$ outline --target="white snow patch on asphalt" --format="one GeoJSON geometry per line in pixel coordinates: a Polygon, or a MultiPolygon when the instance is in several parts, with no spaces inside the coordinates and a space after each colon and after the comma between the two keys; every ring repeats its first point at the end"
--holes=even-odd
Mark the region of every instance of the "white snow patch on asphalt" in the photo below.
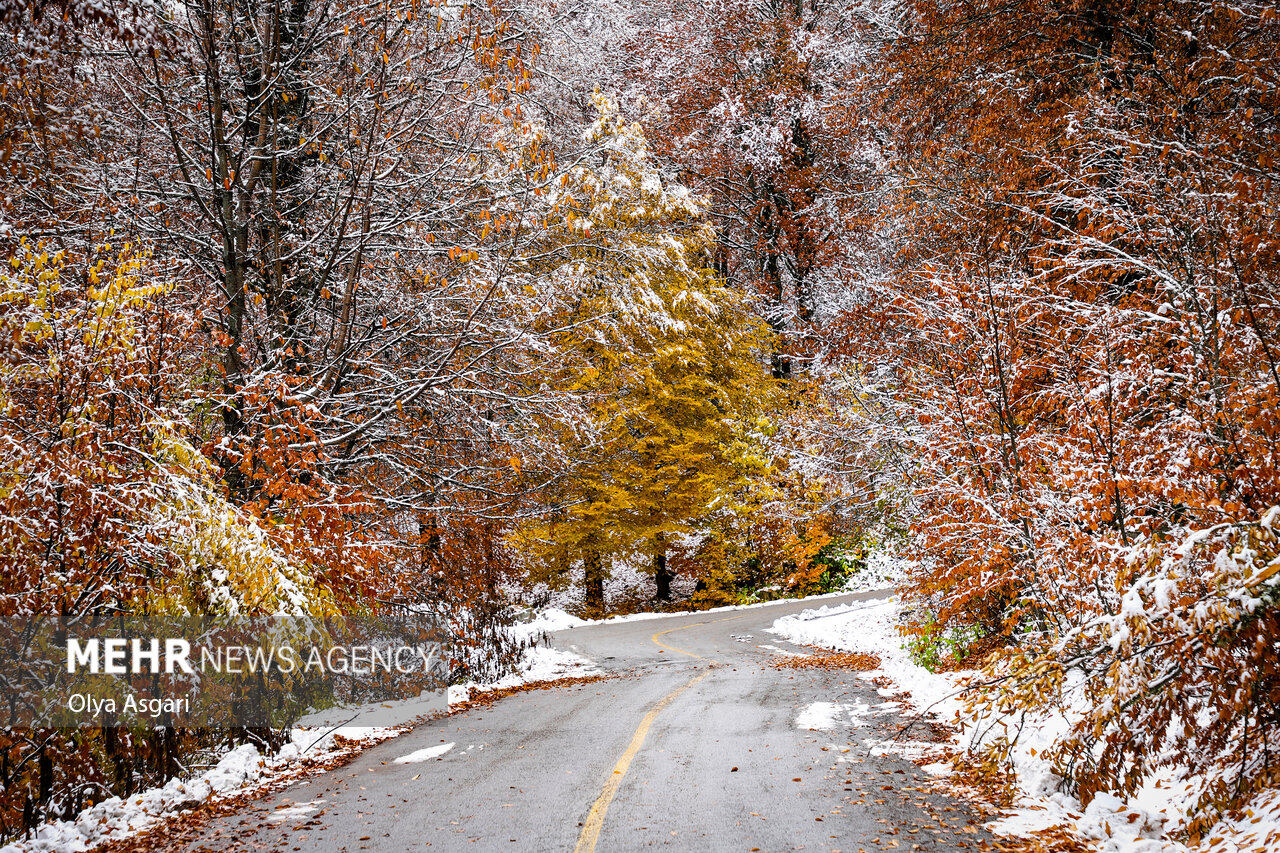
{"type": "MultiPolygon", "coordinates": [[[[1194,792],[1180,768],[1170,768],[1151,778],[1128,800],[1099,792],[1086,808],[1076,799],[1060,791],[1061,779],[1040,755],[1069,727],[1077,714],[1069,706],[1052,715],[1026,722],[1011,756],[1021,792],[1007,815],[986,824],[996,834],[1020,836],[1055,827],[1069,827],[1103,853],[1191,853],[1188,847],[1169,838],[1185,820],[1194,792]]],[[[883,676],[897,683],[896,690],[879,690],[880,695],[895,699],[875,707],[874,711],[929,712],[941,718],[959,719],[971,734],[976,723],[958,699],[958,685],[949,675],[932,673],[912,661],[897,628],[900,604],[892,597],[829,607],[824,606],[777,619],[769,630],[789,641],[849,652],[871,652],[881,657],[881,670],[859,674],[867,680],[883,676]]],[[[1240,853],[1280,849],[1280,794],[1280,790],[1259,793],[1243,817],[1224,817],[1207,832],[1196,853],[1240,853]]],[[[870,744],[872,755],[901,755],[924,762],[938,745],[908,741],[887,741],[870,744]]],[[[950,771],[945,763],[925,764],[926,771],[938,777],[950,771]]],[[[987,719],[981,729],[1002,734],[1004,729],[987,719]]],[[[958,747],[971,745],[961,737],[954,742],[958,747]]],[[[1064,691],[1069,696],[1076,692],[1068,682],[1064,691]]]]}
{"type": "Polygon", "coordinates": [[[843,706],[848,715],[851,722],[856,725],[860,725],[865,724],[868,719],[873,716],[880,716],[887,712],[883,710],[875,711],[873,707],[866,703],[858,702],[860,703],[848,704],[843,706]]]}
{"type": "Polygon", "coordinates": [[[447,753],[455,746],[454,741],[422,749],[394,759],[394,763],[399,764],[407,764],[423,762],[440,757],[447,753]]]}
{"type": "Polygon", "coordinates": [[[798,652],[788,650],[769,644],[760,644],[756,647],[769,651],[791,657],[808,657],[808,655],[798,652]]]}
{"type": "Polygon", "coordinates": [[[828,702],[814,702],[801,711],[796,720],[796,725],[799,729],[833,731],[839,726],[843,709],[839,704],[828,702]]]}
{"type": "Polygon", "coordinates": [[[273,822],[285,822],[306,816],[318,810],[319,806],[325,800],[319,799],[314,801],[299,803],[284,808],[278,809],[271,814],[268,819],[273,822]]]}
{"type": "Polygon", "coordinates": [[[869,717],[879,715],[884,712],[874,712],[871,706],[865,703],[842,704],[829,702],[813,702],[800,712],[796,720],[796,726],[801,729],[833,731],[843,726],[855,726],[864,725],[869,717]]]}

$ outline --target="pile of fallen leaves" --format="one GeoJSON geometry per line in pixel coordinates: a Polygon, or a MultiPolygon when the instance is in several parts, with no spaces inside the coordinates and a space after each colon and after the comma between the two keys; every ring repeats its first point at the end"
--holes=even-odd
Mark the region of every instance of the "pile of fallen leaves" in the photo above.
{"type": "Polygon", "coordinates": [[[802,656],[791,656],[776,658],[771,665],[777,669],[819,669],[865,671],[872,671],[881,667],[881,659],[875,654],[835,652],[822,650],[813,654],[802,656]]]}

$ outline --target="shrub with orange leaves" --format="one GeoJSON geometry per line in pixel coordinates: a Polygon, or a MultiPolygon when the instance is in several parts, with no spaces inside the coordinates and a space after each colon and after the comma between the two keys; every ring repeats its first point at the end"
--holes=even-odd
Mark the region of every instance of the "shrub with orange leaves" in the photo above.
{"type": "Polygon", "coordinates": [[[286,638],[320,631],[345,591],[329,548],[322,522],[345,510],[342,506],[296,510],[293,503],[238,507],[228,501],[215,465],[197,450],[188,408],[199,399],[187,378],[198,351],[190,319],[167,305],[171,286],[153,272],[147,253],[130,250],[86,264],[26,243],[0,273],[0,332],[6,350],[0,368],[0,648],[15,657],[5,667],[6,718],[0,740],[0,837],[10,837],[50,816],[71,817],[86,803],[163,781],[177,773],[183,756],[215,735],[154,726],[66,729],[41,727],[44,692],[65,660],[50,652],[43,638],[84,634],[131,615],[201,615],[269,623],[286,638]]]}
{"type": "Polygon", "coordinates": [[[881,53],[881,118],[893,131],[902,176],[893,206],[898,268],[849,319],[847,350],[859,346],[894,365],[900,397],[893,411],[916,461],[909,475],[916,511],[913,540],[920,557],[906,595],[943,630],[994,634],[1014,646],[982,693],[992,709],[1045,711],[1080,699],[1078,724],[1053,752],[1060,768],[1086,796],[1101,790],[1131,792],[1156,768],[1176,765],[1204,785],[1196,831],[1214,814],[1277,782],[1273,594],[1275,508],[1280,500],[1280,312],[1275,299],[1280,271],[1280,184],[1276,175],[1280,18],[1262,5],[1054,0],[916,0],[901,7],[881,53]]]}

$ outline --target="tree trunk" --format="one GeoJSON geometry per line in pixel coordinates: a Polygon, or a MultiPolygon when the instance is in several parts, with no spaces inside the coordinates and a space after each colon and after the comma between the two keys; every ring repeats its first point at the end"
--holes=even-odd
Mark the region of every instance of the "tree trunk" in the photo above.
{"type": "Polygon", "coordinates": [[[497,597],[496,588],[496,572],[495,527],[492,522],[486,522],[483,527],[485,559],[484,576],[485,588],[489,603],[495,601],[497,597]]]}
{"type": "Polygon", "coordinates": [[[668,568],[665,535],[659,533],[655,538],[655,549],[653,561],[657,600],[668,603],[671,599],[671,583],[673,576],[668,568]]]}
{"type": "Polygon", "coordinates": [[[585,592],[585,607],[589,615],[603,615],[605,606],[604,589],[604,575],[601,554],[593,543],[585,544],[583,553],[585,592]]]}

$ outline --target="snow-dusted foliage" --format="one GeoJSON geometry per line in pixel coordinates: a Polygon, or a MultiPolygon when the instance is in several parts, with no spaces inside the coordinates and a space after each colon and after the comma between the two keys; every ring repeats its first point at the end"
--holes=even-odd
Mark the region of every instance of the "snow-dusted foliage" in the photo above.
{"type": "Polygon", "coordinates": [[[3,677],[7,711],[2,745],[10,757],[0,797],[0,833],[11,833],[47,813],[73,814],[85,801],[102,798],[119,783],[166,779],[191,740],[172,738],[158,748],[136,733],[31,728],[53,671],[66,661],[42,645],[52,637],[88,634],[104,620],[198,620],[255,625],[283,640],[315,632],[331,612],[331,599],[311,566],[289,554],[288,537],[268,534],[265,520],[228,502],[213,465],[190,443],[189,318],[164,308],[173,286],[158,277],[146,254],[126,249],[113,257],[108,249],[86,269],[40,247],[23,244],[0,275],[0,319],[9,348],[0,368],[0,451],[4,460],[0,494],[0,546],[5,554],[0,583],[6,670],[3,677]],[[122,777],[112,767],[131,768],[122,777]]]}
{"type": "MultiPolygon", "coordinates": [[[[1156,541],[1134,548],[1123,556],[1129,569],[1119,580],[1115,607],[1071,629],[1044,649],[1012,653],[990,666],[991,683],[979,679],[975,698],[988,712],[1046,714],[1056,708],[1068,708],[1071,727],[1042,756],[1076,783],[1087,802],[1099,790],[1132,795],[1152,777],[1167,773],[1190,791],[1192,820],[1181,829],[1199,837],[1225,809],[1275,785],[1275,767],[1270,757],[1280,736],[1280,722],[1273,699],[1280,690],[1280,677],[1274,663],[1276,637],[1280,635],[1280,507],[1274,507],[1253,523],[1225,523],[1177,541],[1156,541]]],[[[1012,747],[1018,734],[1016,728],[1001,746],[1012,747]]]]}
{"type": "Polygon", "coordinates": [[[563,469],[545,473],[554,485],[539,496],[544,504],[536,520],[521,526],[518,540],[538,579],[562,586],[576,562],[583,566],[588,610],[602,610],[605,578],[612,559],[643,555],[652,560],[658,599],[669,600],[672,572],[667,550],[735,511],[746,483],[768,466],[758,437],[770,393],[759,361],[767,333],[742,300],[706,265],[715,235],[706,217],[706,202],[661,175],[640,126],[625,120],[614,101],[597,96],[598,119],[587,132],[593,154],[565,167],[543,199],[546,233],[523,267],[531,287],[546,294],[545,303],[563,306],[549,331],[562,364],[543,375],[546,388],[567,400],[554,418],[538,418],[545,448],[561,450],[563,469]]]}
{"type": "Polygon", "coordinates": [[[1049,750],[1062,774],[1087,800],[1097,792],[1133,792],[1164,767],[1185,767],[1203,790],[1185,831],[1195,835],[1221,810],[1239,807],[1277,780],[1273,596],[1274,508],[1280,501],[1277,269],[1274,160],[1277,19],[1271,9],[1222,3],[940,3],[900,3],[902,26],[885,28],[874,75],[877,112],[893,137],[890,217],[897,249],[889,275],[873,283],[877,299],[850,308],[844,348],[888,363],[896,392],[884,408],[909,456],[913,543],[920,559],[906,586],[922,642],[944,636],[984,636],[1008,646],[987,687],[991,707],[1048,712],[1072,703],[1071,684],[1085,692],[1078,724],[1049,750]]]}
{"type": "MultiPolygon", "coordinates": [[[[1262,3],[1071,0],[857,0],[847,3],[642,0],[357,2],[0,0],[0,246],[9,265],[0,284],[0,615],[11,640],[35,625],[62,630],[135,609],[261,621],[288,635],[389,605],[444,614],[468,643],[453,671],[499,678],[523,651],[507,632],[507,595],[525,582],[583,586],[591,609],[605,608],[609,564],[629,598],[686,598],[701,606],[833,588],[887,545],[913,552],[904,588],[919,649],[978,639],[1001,646],[984,700],[1038,714],[1053,702],[1086,708],[1049,752],[1082,794],[1132,790],[1175,761],[1199,774],[1201,798],[1187,829],[1275,788],[1274,536],[1280,481],[1276,11],[1262,3]]],[[[134,784],[173,776],[186,736],[14,734],[12,749],[29,760],[0,766],[0,838],[134,784]]]]}

